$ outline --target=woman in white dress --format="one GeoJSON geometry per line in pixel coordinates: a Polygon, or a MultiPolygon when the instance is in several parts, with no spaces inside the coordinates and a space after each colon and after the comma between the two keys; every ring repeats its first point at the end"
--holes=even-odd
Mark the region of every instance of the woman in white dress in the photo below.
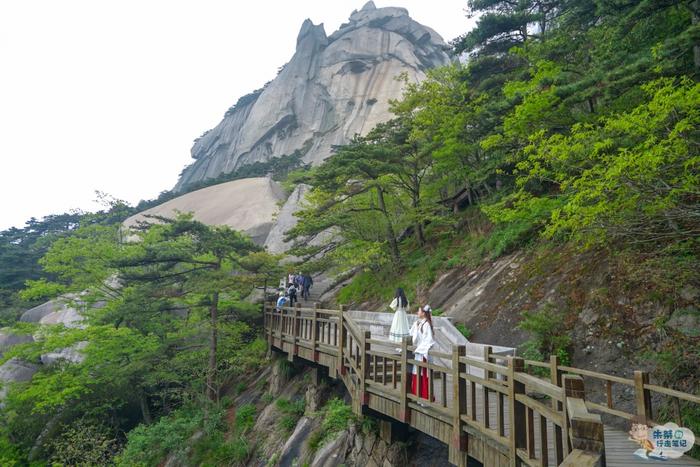
{"type": "Polygon", "coordinates": [[[396,291],[395,297],[389,306],[395,311],[393,318],[389,334],[390,341],[397,343],[401,343],[404,337],[410,336],[408,320],[406,311],[409,306],[409,303],[402,288],[398,288],[396,291]]]}
{"type": "MultiPolygon", "coordinates": [[[[410,329],[411,334],[415,348],[414,355],[415,360],[429,363],[431,359],[428,352],[435,343],[431,312],[431,308],[428,304],[418,309],[418,320],[415,321],[410,329]]],[[[429,385],[428,372],[426,368],[420,368],[420,375],[418,375],[417,367],[414,365],[411,377],[411,389],[412,393],[420,396],[421,398],[428,399],[429,394],[428,387],[429,385]]],[[[431,393],[431,399],[434,400],[434,398],[431,393]]]]}

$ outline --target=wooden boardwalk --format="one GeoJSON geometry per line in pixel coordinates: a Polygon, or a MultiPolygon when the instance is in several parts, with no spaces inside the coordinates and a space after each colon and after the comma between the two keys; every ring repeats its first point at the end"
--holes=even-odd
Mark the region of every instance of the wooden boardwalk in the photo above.
{"type": "Polygon", "coordinates": [[[700,461],[686,457],[676,460],[659,461],[645,460],[633,455],[638,446],[628,439],[627,433],[604,425],[594,410],[628,419],[637,418],[652,424],[650,391],[700,404],[700,398],[650,384],[646,374],[637,371],[633,380],[562,366],[555,357],[549,362],[538,362],[494,354],[487,345],[481,358],[466,354],[464,346],[454,346],[451,353],[430,352],[435,361],[426,363],[413,360],[410,339],[403,342],[400,352],[384,339],[373,339],[369,331],[364,331],[343,310],[298,307],[277,310],[270,304],[265,307],[265,328],[270,348],[286,353],[290,360],[297,359],[319,368],[328,369],[329,376],[341,379],[352,397],[354,412],[377,414],[388,428],[387,420],[415,428],[447,444],[450,463],[465,466],[470,456],[486,466],[524,465],[535,466],[561,465],[582,466],[677,465],[700,466],[700,461]],[[637,414],[631,414],[613,408],[611,384],[632,385],[636,390],[637,414]],[[419,398],[411,393],[404,369],[410,372],[413,367],[426,368],[429,374],[429,400],[419,398]],[[586,401],[583,378],[603,380],[607,390],[607,405],[586,401]],[[535,369],[550,375],[547,379],[528,373],[535,369]]]}

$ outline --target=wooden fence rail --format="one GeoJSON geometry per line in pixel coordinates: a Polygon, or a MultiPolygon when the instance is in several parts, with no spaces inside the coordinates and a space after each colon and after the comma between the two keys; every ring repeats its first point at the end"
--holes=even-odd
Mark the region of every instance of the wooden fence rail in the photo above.
{"type": "MultiPolygon", "coordinates": [[[[700,397],[651,384],[647,373],[635,371],[633,380],[562,365],[555,356],[548,363],[492,354],[491,347],[485,346],[482,358],[468,355],[464,346],[454,346],[451,353],[430,352],[434,360],[427,362],[414,360],[410,338],[404,339],[398,352],[396,344],[373,338],[370,332],[362,330],[348,315],[344,306],[337,310],[295,307],[276,308],[273,304],[265,304],[264,323],[269,345],[287,352],[290,361],[296,356],[329,368],[330,375],[342,379],[352,397],[355,413],[370,409],[392,419],[408,424],[448,444],[451,463],[465,466],[469,454],[490,465],[524,465],[545,467],[549,465],[605,465],[604,429],[600,416],[589,411],[593,410],[626,419],[639,418],[652,424],[651,392],[692,403],[700,403],[700,397]],[[612,384],[628,385],[635,390],[635,414],[613,407],[612,384]],[[411,374],[423,369],[428,373],[427,400],[411,392],[411,374]],[[587,401],[583,379],[595,384],[602,384],[607,401],[605,405],[587,401]],[[532,373],[549,373],[548,379],[532,373]]],[[[421,394],[421,379],[417,378],[417,394],[421,394]]]]}

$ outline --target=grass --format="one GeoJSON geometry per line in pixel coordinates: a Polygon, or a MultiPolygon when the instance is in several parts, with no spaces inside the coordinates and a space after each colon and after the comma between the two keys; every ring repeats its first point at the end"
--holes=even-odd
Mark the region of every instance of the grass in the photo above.
{"type": "MultiPolygon", "coordinates": [[[[319,415],[322,419],[321,426],[310,435],[308,443],[309,449],[314,452],[337,433],[347,429],[350,424],[357,422],[357,417],[352,413],[352,408],[339,398],[331,398],[322,409],[319,415]]],[[[367,421],[367,430],[371,429],[371,422],[367,421]]],[[[366,417],[363,421],[363,431],[365,426],[364,420],[371,420],[366,417]]]]}
{"type": "Polygon", "coordinates": [[[287,433],[291,433],[294,429],[298,421],[304,413],[305,409],[305,402],[302,398],[295,401],[288,400],[290,399],[280,398],[275,403],[277,410],[282,414],[278,422],[278,427],[287,433]]]}
{"type": "Polygon", "coordinates": [[[236,413],[236,429],[242,433],[245,433],[251,430],[255,424],[256,410],[255,406],[252,404],[244,404],[237,408],[236,413]]]}

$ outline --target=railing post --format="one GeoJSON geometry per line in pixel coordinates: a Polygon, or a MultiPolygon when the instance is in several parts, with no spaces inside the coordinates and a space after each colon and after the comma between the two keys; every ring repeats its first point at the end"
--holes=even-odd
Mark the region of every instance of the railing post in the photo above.
{"type": "Polygon", "coordinates": [[[339,311],[338,330],[338,353],[337,372],[339,376],[345,375],[344,354],[345,345],[347,336],[345,327],[344,322],[344,313],[347,309],[347,305],[340,305],[339,311]]]}
{"type": "MultiPolygon", "coordinates": [[[[489,390],[486,386],[482,386],[483,400],[483,423],[485,428],[490,428],[490,417],[489,390]]],[[[492,346],[483,346],[483,356],[484,362],[488,364],[490,361],[490,355],[492,352],[492,346]]],[[[492,372],[484,369],[484,379],[488,380],[492,378],[492,372]]]]}
{"type": "Polygon", "coordinates": [[[636,404],[636,411],[638,416],[642,421],[641,423],[649,424],[653,417],[650,391],[644,388],[644,384],[649,384],[649,374],[646,372],[636,370],[634,373],[635,398],[636,404]]]}
{"type": "Polygon", "coordinates": [[[524,359],[517,357],[511,357],[508,359],[509,365],[509,372],[508,376],[509,390],[510,422],[510,465],[518,467],[523,464],[518,456],[518,449],[524,449],[526,445],[526,417],[524,404],[516,400],[516,396],[525,393],[525,385],[516,380],[516,373],[524,371],[524,359]]]}
{"type": "Polygon", "coordinates": [[[292,330],[293,338],[293,351],[288,354],[289,361],[293,361],[293,356],[298,355],[298,347],[300,324],[300,303],[296,303],[293,312],[292,330]]]}
{"type": "Polygon", "coordinates": [[[267,343],[267,351],[266,355],[268,358],[271,356],[272,348],[271,325],[271,316],[268,312],[268,302],[264,299],[262,310],[263,310],[264,326],[264,330],[265,336],[267,343]]]}
{"type": "Polygon", "coordinates": [[[370,331],[365,331],[362,336],[362,352],[360,374],[360,385],[361,405],[367,405],[369,402],[369,394],[366,389],[367,389],[366,381],[370,378],[370,360],[368,351],[370,350],[370,343],[366,341],[372,338],[370,331]]]}
{"type": "MultiPolygon", "coordinates": [[[[563,431],[561,426],[554,424],[554,448],[556,465],[559,465],[563,461],[564,455],[563,431]]],[[[561,371],[559,369],[560,361],[558,355],[550,355],[550,377],[551,383],[559,387],[562,387],[561,371]]],[[[552,400],[552,409],[560,413],[563,409],[563,404],[555,400],[552,400]]],[[[567,449],[568,447],[568,440],[567,442],[567,449]]]]}
{"type": "Polygon", "coordinates": [[[320,308],[320,304],[318,302],[314,304],[314,308],[312,322],[312,341],[313,361],[318,363],[319,357],[319,353],[317,349],[318,331],[317,327],[318,327],[317,319],[318,317],[318,309],[320,308]]]}
{"type": "Polygon", "coordinates": [[[409,390],[409,386],[410,382],[407,362],[408,356],[407,358],[408,347],[412,342],[412,337],[404,337],[401,344],[401,358],[400,362],[401,368],[400,402],[399,417],[402,422],[406,423],[410,423],[410,410],[408,406],[408,399],[407,395],[409,390]]]}
{"type": "Polygon", "coordinates": [[[283,350],[283,342],[282,338],[283,332],[284,327],[283,322],[284,321],[283,316],[284,314],[283,307],[278,308],[277,325],[277,330],[279,338],[279,345],[278,347],[283,350]]]}
{"type": "Polygon", "coordinates": [[[467,447],[468,438],[466,433],[463,429],[464,423],[461,416],[467,414],[467,405],[466,382],[460,375],[466,372],[466,364],[460,361],[460,357],[466,356],[466,346],[463,345],[453,346],[452,360],[453,398],[454,405],[452,410],[453,414],[453,424],[452,447],[461,452],[467,451],[467,447]]]}
{"type": "Polygon", "coordinates": [[[578,375],[564,375],[563,380],[565,392],[567,411],[568,436],[572,445],[572,449],[591,452],[600,456],[600,465],[605,465],[604,427],[602,423],[600,415],[588,412],[585,402],[585,394],[583,378],[578,375]]]}

